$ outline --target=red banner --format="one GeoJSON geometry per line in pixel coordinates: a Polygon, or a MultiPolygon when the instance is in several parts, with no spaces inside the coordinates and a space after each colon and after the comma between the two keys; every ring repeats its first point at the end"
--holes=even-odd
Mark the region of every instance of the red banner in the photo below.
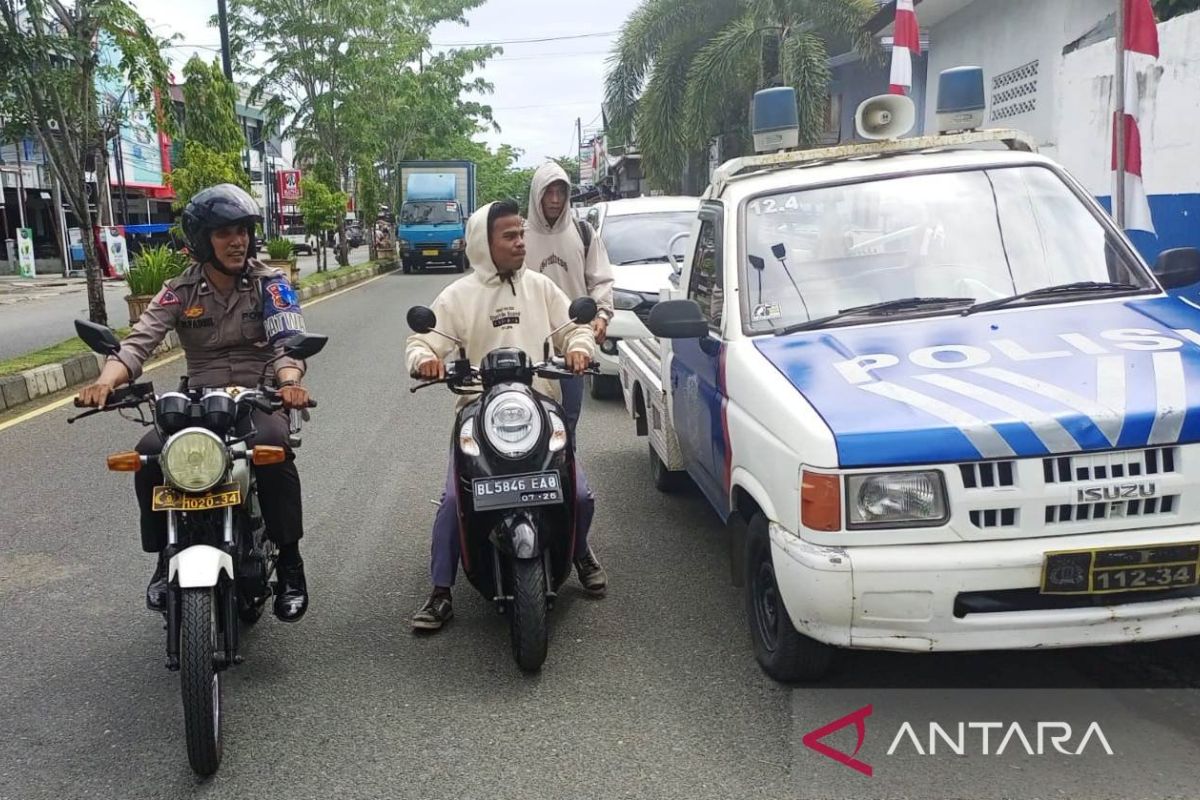
{"type": "Polygon", "coordinates": [[[294,203],[300,201],[302,194],[300,185],[301,177],[301,172],[298,170],[282,170],[277,172],[278,192],[279,199],[281,203],[294,203]]]}

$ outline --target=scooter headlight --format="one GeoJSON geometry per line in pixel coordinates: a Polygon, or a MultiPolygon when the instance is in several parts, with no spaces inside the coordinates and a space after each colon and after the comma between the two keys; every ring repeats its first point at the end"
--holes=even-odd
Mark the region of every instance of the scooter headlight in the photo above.
{"type": "Polygon", "coordinates": [[[160,458],[160,464],[167,482],[180,489],[190,492],[201,492],[215,486],[224,476],[228,466],[228,456],[224,443],[214,434],[204,429],[189,428],[170,438],[165,445],[160,458]]]}
{"type": "Polygon", "coordinates": [[[491,446],[502,455],[515,458],[528,454],[539,440],[542,430],[542,419],[535,403],[530,397],[518,392],[505,392],[496,397],[488,406],[484,414],[484,430],[491,446]]]}

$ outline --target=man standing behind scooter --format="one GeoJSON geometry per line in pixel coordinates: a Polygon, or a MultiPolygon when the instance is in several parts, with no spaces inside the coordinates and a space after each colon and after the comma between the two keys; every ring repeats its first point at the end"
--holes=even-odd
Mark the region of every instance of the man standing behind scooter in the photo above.
{"type": "MultiPolygon", "coordinates": [[[[467,225],[467,255],[475,271],[447,287],[431,304],[438,320],[438,330],[463,342],[468,359],[477,366],[488,352],[498,347],[517,347],[536,357],[548,335],[569,321],[567,296],[545,277],[525,268],[524,222],[515,203],[508,201],[487,204],[472,214],[467,225]]],[[[459,511],[451,457],[445,490],[433,524],[430,571],[434,589],[427,603],[414,614],[411,625],[417,630],[438,630],[453,616],[451,594],[459,559],[459,511]]],[[[575,568],[585,589],[594,594],[603,594],[607,585],[606,574],[586,541],[594,512],[594,500],[581,469],[577,467],[577,531],[575,568]]],[[[408,337],[406,352],[408,372],[414,377],[429,380],[445,378],[444,358],[456,348],[450,340],[433,333],[408,337]]],[[[594,353],[593,337],[588,327],[569,326],[554,337],[554,346],[564,354],[567,367],[578,376],[589,366],[594,353]]],[[[534,389],[557,400],[560,395],[555,381],[535,379],[534,389]]]]}
{"type": "MultiPolygon", "coordinates": [[[[538,167],[532,178],[529,203],[528,253],[526,262],[530,269],[548,277],[571,298],[590,296],[596,301],[599,311],[592,325],[596,344],[604,343],[609,320],[613,317],[612,274],[605,246],[586,221],[577,222],[569,208],[570,181],[567,173],[554,161],[538,167]]],[[[573,436],[581,411],[585,383],[582,377],[562,381],[563,406],[573,436]]]]}

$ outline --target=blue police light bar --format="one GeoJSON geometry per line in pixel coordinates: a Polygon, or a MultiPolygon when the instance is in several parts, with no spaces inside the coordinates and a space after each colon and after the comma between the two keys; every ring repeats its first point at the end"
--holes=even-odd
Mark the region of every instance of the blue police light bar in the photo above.
{"type": "Polygon", "coordinates": [[[791,87],[776,87],[757,91],[753,98],[752,129],[755,151],[759,153],[777,151],[795,148],[799,146],[799,128],[796,91],[791,87]]]}
{"type": "Polygon", "coordinates": [[[972,66],[964,66],[946,70],[940,73],[937,104],[937,128],[939,133],[946,133],[980,129],[984,125],[986,104],[983,68],[972,66]]]}

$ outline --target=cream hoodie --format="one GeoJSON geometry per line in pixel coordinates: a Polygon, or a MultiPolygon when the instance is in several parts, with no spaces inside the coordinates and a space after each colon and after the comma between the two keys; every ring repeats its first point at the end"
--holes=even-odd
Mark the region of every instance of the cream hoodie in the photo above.
{"type": "Polygon", "coordinates": [[[613,311],[612,285],[613,277],[606,249],[594,229],[585,262],[585,249],[568,203],[553,226],[548,223],[542,211],[542,199],[547,188],[557,180],[570,184],[567,173],[556,163],[550,162],[538,168],[532,177],[529,204],[529,222],[526,238],[527,251],[526,264],[530,269],[546,275],[572,299],[588,295],[595,299],[603,315],[611,319],[613,311]]]}
{"type": "MultiPolygon", "coordinates": [[[[535,363],[541,361],[543,342],[551,331],[569,322],[567,296],[549,279],[524,267],[502,279],[493,263],[487,239],[487,218],[491,203],[471,214],[466,227],[467,255],[474,270],[441,291],[431,306],[437,316],[437,330],[463,341],[469,360],[477,367],[488,352],[499,347],[516,347],[524,350],[535,363]]],[[[407,341],[406,360],[409,373],[413,374],[421,363],[431,358],[443,359],[457,352],[457,345],[435,333],[410,336],[407,341]]],[[[557,334],[553,341],[554,349],[561,353],[576,351],[594,356],[594,342],[589,326],[572,325],[557,334]]],[[[560,399],[559,382],[535,378],[534,389],[550,397],[560,399]]]]}

